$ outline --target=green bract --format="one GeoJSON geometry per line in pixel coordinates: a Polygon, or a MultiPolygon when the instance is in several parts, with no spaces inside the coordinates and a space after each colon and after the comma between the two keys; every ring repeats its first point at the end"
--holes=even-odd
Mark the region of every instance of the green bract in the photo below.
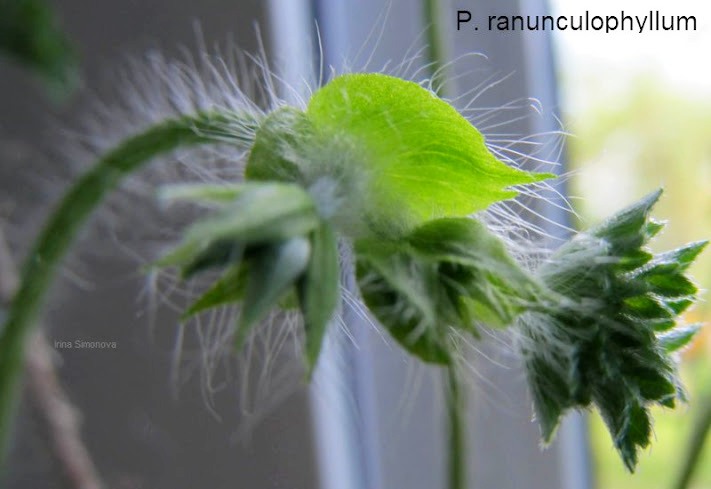
{"type": "Polygon", "coordinates": [[[538,283],[520,268],[508,254],[499,240],[493,236],[477,220],[466,218],[446,218],[431,221],[419,227],[400,241],[361,240],[356,243],[357,269],[358,283],[366,305],[402,346],[425,362],[444,364],[452,362],[451,327],[476,336],[475,322],[502,327],[510,324],[517,315],[534,306],[544,291],[538,283]]]}
{"type": "Polygon", "coordinates": [[[449,216],[464,216],[485,208],[495,202],[513,197],[517,194],[506,187],[535,182],[552,176],[531,174],[507,166],[494,157],[485,145],[483,136],[450,105],[415,83],[384,75],[360,74],[339,77],[314,94],[306,111],[320,138],[327,139],[349,138],[355,141],[358,160],[370,174],[366,214],[384,229],[394,225],[411,227],[435,218],[449,216]]]}
{"type": "Polygon", "coordinates": [[[371,234],[391,237],[401,235],[418,225],[439,217],[461,217],[486,208],[493,203],[518,195],[510,187],[552,178],[551,174],[533,174],[510,167],[498,160],[486,147],[483,136],[449,104],[415,83],[380,74],[355,74],[337,77],[314,94],[304,115],[292,109],[282,109],[267,120],[258,135],[247,169],[248,178],[300,181],[308,186],[320,178],[332,178],[345,205],[358,207],[359,219],[365,222],[371,234]]]}
{"type": "Polygon", "coordinates": [[[651,435],[650,407],[656,404],[673,408],[676,398],[684,398],[672,353],[687,344],[699,326],[677,326],[678,316],[694,302],[697,289],[685,274],[687,268],[705,246],[707,242],[694,243],[673,251],[654,256],[643,246],[661,229],[661,225],[649,219],[649,212],[661,193],[655,192],[596,227],[578,236],[559,250],[537,273],[545,284],[564,298],[549,310],[529,313],[521,317],[521,329],[525,337],[524,354],[538,420],[545,440],[550,439],[563,413],[570,408],[584,408],[592,404],[599,410],[628,469],[633,470],[637,462],[638,449],[648,446],[651,435]]]}
{"type": "Polygon", "coordinates": [[[164,188],[160,194],[165,201],[184,200],[217,206],[215,212],[189,228],[182,243],[157,262],[156,266],[178,266],[184,279],[208,268],[223,267],[225,271],[208,290],[187,309],[184,320],[211,308],[232,304],[242,304],[235,342],[240,348],[253,327],[273,308],[281,304],[288,292],[297,292],[306,330],[306,356],[309,372],[315,366],[327,326],[337,309],[340,295],[338,255],[336,237],[330,224],[321,218],[311,196],[298,185],[277,182],[247,183],[239,185],[183,185],[164,188]]]}

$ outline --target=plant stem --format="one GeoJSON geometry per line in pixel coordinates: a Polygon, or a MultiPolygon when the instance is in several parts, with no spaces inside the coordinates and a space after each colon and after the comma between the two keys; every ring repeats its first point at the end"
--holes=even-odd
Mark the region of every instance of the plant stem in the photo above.
{"type": "MultiPolygon", "coordinates": [[[[65,476],[72,487],[76,489],[101,489],[103,486],[89,453],[81,438],[77,414],[60,385],[51,356],[52,351],[42,331],[38,329],[33,336],[29,353],[25,363],[27,378],[28,392],[37,405],[41,417],[45,424],[52,453],[62,468],[65,476]]],[[[19,284],[19,278],[5,240],[3,231],[0,226],[0,304],[3,308],[9,303],[19,284]]]]}
{"type": "MultiPolygon", "coordinates": [[[[466,436],[463,415],[465,411],[461,388],[456,370],[456,365],[448,364],[446,372],[446,380],[444,384],[448,421],[448,489],[466,489],[466,436]]],[[[431,75],[431,87],[438,96],[451,94],[445,67],[446,56],[444,35],[439,15],[440,11],[439,0],[422,0],[423,16],[425,21],[427,58],[431,75]]]]}
{"type": "Polygon", "coordinates": [[[673,487],[676,489],[687,489],[703,452],[705,441],[711,428],[711,391],[702,402],[701,411],[694,426],[690,439],[686,458],[684,460],[683,465],[676,482],[673,487]]]}
{"type": "Polygon", "coordinates": [[[447,368],[446,374],[445,391],[449,430],[449,434],[448,442],[449,446],[448,461],[448,489],[466,489],[466,453],[465,438],[466,436],[463,418],[464,410],[464,400],[462,396],[461,387],[456,370],[455,364],[450,364],[447,368]]]}
{"type": "Polygon", "coordinates": [[[449,95],[448,78],[444,67],[447,57],[445,51],[445,44],[442,27],[440,19],[439,0],[423,0],[423,15],[425,23],[427,57],[430,67],[432,89],[439,95],[449,95]]]}
{"type": "Polygon", "coordinates": [[[17,402],[20,380],[27,342],[33,330],[45,296],[59,265],[82,225],[108,192],[114,189],[124,177],[137,170],[157,155],[180,147],[219,142],[231,142],[241,147],[247,147],[256,128],[257,122],[254,118],[239,114],[200,113],[195,115],[162,122],[137,135],[130,138],[108,153],[68,191],[58,207],[50,217],[27,257],[21,272],[20,286],[13,299],[0,335],[0,467],[4,468],[6,453],[10,438],[11,422],[17,402]]]}

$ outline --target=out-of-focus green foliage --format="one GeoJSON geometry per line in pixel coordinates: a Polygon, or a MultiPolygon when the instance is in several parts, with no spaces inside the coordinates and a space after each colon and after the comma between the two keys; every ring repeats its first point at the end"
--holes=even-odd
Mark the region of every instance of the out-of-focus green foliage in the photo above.
{"type": "Polygon", "coordinates": [[[0,0],[0,52],[4,53],[32,70],[40,76],[46,84],[51,96],[59,99],[69,93],[77,84],[76,59],[75,52],[66,36],[61,30],[53,13],[45,1],[41,0],[0,0]]]}

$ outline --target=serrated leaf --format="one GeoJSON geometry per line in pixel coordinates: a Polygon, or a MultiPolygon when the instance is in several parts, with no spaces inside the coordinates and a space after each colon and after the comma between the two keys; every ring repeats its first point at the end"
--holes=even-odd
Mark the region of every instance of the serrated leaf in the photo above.
{"type": "Polygon", "coordinates": [[[534,403],[534,407],[542,438],[544,443],[550,443],[563,413],[569,406],[569,383],[559,374],[559,370],[553,367],[543,357],[535,356],[527,359],[527,368],[529,372],[535,372],[534,376],[529,376],[530,385],[534,403]]]}
{"type": "Polygon", "coordinates": [[[628,469],[634,471],[639,449],[649,446],[651,435],[650,408],[654,405],[673,407],[677,399],[684,399],[684,394],[674,360],[669,354],[690,340],[694,330],[674,329],[678,316],[695,300],[696,287],[683,273],[703,247],[703,243],[693,243],[680,249],[653,257],[642,247],[662,226],[648,219],[650,210],[660,193],[655,192],[563,246],[536,273],[544,283],[566,297],[565,307],[554,306],[549,310],[542,310],[537,314],[520,316],[522,333],[527,338],[523,351],[537,413],[542,412],[544,436],[557,422],[557,417],[570,408],[585,408],[592,404],[598,408],[628,469]],[[538,356],[554,360],[551,366],[568,385],[570,395],[566,398],[562,389],[541,381],[551,376],[534,360],[538,356]]]}
{"type": "Polygon", "coordinates": [[[624,298],[625,313],[631,317],[639,320],[652,319],[661,319],[672,318],[675,316],[674,311],[667,306],[666,302],[659,298],[648,294],[624,298]]]}
{"type": "Polygon", "coordinates": [[[247,280],[241,313],[237,328],[235,340],[236,347],[240,349],[254,325],[263,319],[278,301],[304,272],[308,264],[311,246],[308,240],[302,237],[296,237],[276,244],[264,245],[261,249],[255,250],[249,260],[247,271],[247,280]]]}
{"type": "Polygon", "coordinates": [[[616,266],[620,271],[632,271],[646,264],[653,259],[653,255],[645,250],[637,249],[639,250],[634,250],[627,253],[618,259],[616,266]]]}
{"type": "Polygon", "coordinates": [[[694,295],[697,291],[697,287],[685,276],[681,273],[678,266],[674,263],[663,263],[652,266],[641,273],[635,278],[645,282],[650,291],[663,297],[681,297],[694,295]]]}
{"type": "Polygon", "coordinates": [[[703,250],[707,245],[709,241],[700,241],[688,244],[680,248],[657,255],[654,260],[654,263],[675,265],[677,271],[682,272],[686,271],[691,264],[703,250]]]}
{"type": "Polygon", "coordinates": [[[663,301],[677,316],[687,310],[690,306],[694,304],[694,299],[689,297],[686,297],[678,299],[667,299],[663,301]]]}
{"type": "Polygon", "coordinates": [[[656,320],[648,321],[648,323],[656,333],[664,332],[669,330],[675,327],[676,323],[676,319],[658,319],[656,320]]]}
{"type": "Polygon", "coordinates": [[[487,207],[495,202],[513,197],[518,193],[508,188],[554,177],[549,174],[533,174],[510,167],[500,161],[489,151],[481,134],[450,105],[415,83],[380,74],[351,74],[335,78],[312,96],[307,109],[307,115],[316,134],[324,140],[353,140],[351,157],[364,168],[370,179],[365,200],[367,220],[379,233],[392,236],[434,218],[449,216],[465,216],[487,207]]]}
{"type": "Polygon", "coordinates": [[[672,370],[669,367],[668,361],[662,357],[649,362],[641,361],[630,361],[628,365],[623,365],[621,371],[624,378],[633,378],[642,399],[646,401],[656,401],[661,403],[668,399],[673,399],[676,395],[676,386],[673,380],[672,370]]]}
{"type": "Polygon", "coordinates": [[[236,264],[228,268],[222,276],[211,285],[209,289],[194,302],[188,308],[181,317],[182,320],[186,320],[195,315],[208,309],[224,305],[238,303],[243,297],[246,289],[247,273],[246,274],[247,267],[243,264],[236,264]]]}
{"type": "Polygon", "coordinates": [[[651,435],[651,422],[648,410],[638,404],[633,404],[629,410],[627,424],[623,426],[618,433],[615,442],[622,455],[624,463],[630,471],[634,471],[638,458],[637,452],[638,448],[642,449],[649,446],[651,435]]]}
{"type": "Polygon", "coordinates": [[[666,222],[662,221],[658,221],[653,219],[649,219],[645,227],[645,232],[647,236],[647,240],[655,236],[665,228],[666,222]]]}
{"type": "Polygon", "coordinates": [[[300,305],[304,318],[307,373],[310,376],[317,363],[318,357],[324,340],[327,327],[337,310],[340,297],[338,248],[336,235],[329,224],[324,221],[311,235],[311,257],[305,273],[297,285],[297,289],[300,305]]]}
{"type": "Polygon", "coordinates": [[[680,350],[689,344],[700,330],[702,326],[701,324],[695,324],[683,327],[678,327],[666,333],[659,336],[659,343],[667,353],[671,353],[680,350]]]}
{"type": "Polygon", "coordinates": [[[654,233],[659,230],[654,226],[650,228],[648,220],[649,213],[662,194],[662,190],[660,189],[649,194],[635,203],[619,212],[604,222],[588,231],[589,234],[606,239],[612,244],[614,253],[620,255],[639,247],[649,239],[648,233],[650,229],[654,233]]]}

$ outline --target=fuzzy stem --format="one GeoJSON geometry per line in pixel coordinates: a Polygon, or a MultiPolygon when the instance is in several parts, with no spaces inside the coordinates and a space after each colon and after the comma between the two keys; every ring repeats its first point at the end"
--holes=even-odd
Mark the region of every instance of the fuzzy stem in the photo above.
{"type": "Polygon", "coordinates": [[[257,120],[250,116],[239,114],[203,113],[162,122],[137,135],[130,138],[108,153],[70,189],[49,219],[27,257],[21,272],[20,287],[15,295],[0,334],[0,468],[4,468],[6,453],[10,438],[11,422],[17,402],[20,380],[27,342],[33,330],[45,296],[60,262],[86,220],[107,194],[116,187],[123,178],[140,168],[157,155],[182,147],[219,142],[227,142],[246,148],[252,140],[251,136],[256,128],[257,120]]]}
{"type": "Polygon", "coordinates": [[[446,374],[445,391],[445,395],[447,410],[449,431],[448,436],[449,453],[448,454],[448,489],[465,489],[467,485],[466,482],[466,461],[465,430],[463,416],[465,410],[462,395],[460,382],[454,364],[450,364],[447,368],[446,374]]]}
{"type": "Polygon", "coordinates": [[[444,95],[448,94],[449,90],[447,78],[444,67],[446,58],[444,37],[439,14],[439,0],[423,0],[422,6],[425,23],[427,58],[430,64],[430,71],[432,75],[431,84],[433,90],[439,95],[444,95]]]}
{"type": "MultiPolygon", "coordinates": [[[[463,417],[464,409],[464,401],[455,365],[451,364],[447,366],[446,379],[444,383],[448,421],[448,489],[466,489],[466,435],[463,417]]],[[[444,35],[439,16],[440,0],[423,0],[422,5],[426,31],[427,53],[430,68],[432,89],[440,96],[449,94],[450,89],[448,85],[447,74],[444,67],[446,58],[444,35]]]]}
{"type": "Polygon", "coordinates": [[[693,429],[692,434],[690,438],[687,455],[684,461],[682,469],[673,487],[676,489],[687,489],[700,459],[708,433],[711,429],[711,390],[702,402],[702,410],[693,429]]]}

